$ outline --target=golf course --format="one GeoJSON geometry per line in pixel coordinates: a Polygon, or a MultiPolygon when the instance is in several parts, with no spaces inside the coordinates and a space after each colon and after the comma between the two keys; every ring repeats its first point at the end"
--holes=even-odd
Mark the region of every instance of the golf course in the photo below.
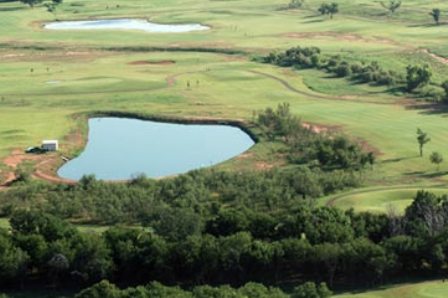
{"type": "MultiPolygon", "coordinates": [[[[448,74],[448,1],[403,0],[394,12],[386,6],[389,1],[363,0],[337,0],[338,11],[320,14],[321,0],[292,1],[297,7],[284,0],[90,0],[38,1],[31,6],[21,1],[0,0],[0,192],[14,191],[16,182],[23,171],[37,182],[73,186],[76,182],[59,176],[58,171],[65,162],[81,157],[88,143],[90,118],[119,116],[149,120],[203,125],[208,124],[230,125],[247,132],[253,141],[244,153],[213,163],[212,170],[228,173],[300,171],[301,166],[291,162],[284,142],[265,136],[256,119],[261,111],[287,103],[290,112],[306,128],[331,140],[343,136],[374,157],[375,161],[354,174],[360,183],[317,193],[317,205],[377,214],[403,214],[412,203],[418,191],[425,190],[440,196],[448,195],[448,105],[448,89],[444,89],[448,74]],[[362,82],[320,66],[304,67],[271,62],[264,58],[299,46],[303,48],[318,48],[321,61],[343,61],[338,65],[375,65],[381,73],[392,74],[394,83],[362,82]],[[409,89],[409,66],[421,67],[431,72],[426,83],[409,89]],[[39,146],[43,140],[59,140],[59,151],[42,154],[24,154],[27,148],[39,146]],[[428,137],[419,147],[418,128],[428,137]],[[437,22],[430,13],[436,8],[442,12],[437,22]]],[[[337,298],[448,297],[448,286],[440,280],[373,287],[371,291],[338,293],[337,298]]],[[[83,232],[101,234],[112,224],[103,221],[97,225],[92,216],[65,210],[72,223],[83,232]]],[[[8,221],[6,198],[2,204],[0,226],[6,230],[11,229],[8,221]]],[[[129,226],[140,226],[140,222],[125,222],[129,226]]],[[[159,178],[175,175],[163,171],[159,178]]],[[[202,162],[202,167],[209,168],[212,163],[202,162]]],[[[234,206],[230,198],[223,206],[234,206]]],[[[49,202],[36,194],[39,202],[49,202]]],[[[23,199],[25,208],[29,208],[27,199],[23,199]]]]}

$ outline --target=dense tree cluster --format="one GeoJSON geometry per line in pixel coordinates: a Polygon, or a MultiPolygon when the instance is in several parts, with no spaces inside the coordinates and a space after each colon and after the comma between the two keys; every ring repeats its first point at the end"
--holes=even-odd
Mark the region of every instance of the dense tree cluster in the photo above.
{"type": "MultiPolygon", "coordinates": [[[[3,285],[20,284],[25,285],[31,280],[50,285],[67,285],[86,286],[106,278],[122,285],[135,285],[158,281],[168,284],[199,285],[217,285],[228,284],[240,286],[250,282],[257,282],[269,285],[282,283],[288,280],[326,282],[332,287],[347,284],[370,285],[379,283],[386,278],[400,277],[410,275],[437,275],[443,272],[448,264],[448,198],[421,191],[403,216],[365,213],[344,212],[331,207],[312,207],[304,204],[277,214],[268,214],[251,210],[222,209],[205,223],[198,233],[187,235],[182,232],[174,236],[172,229],[154,229],[114,227],[101,234],[82,233],[69,224],[51,215],[39,212],[16,211],[10,219],[12,232],[0,231],[0,280],[3,285]]],[[[308,284],[304,289],[312,290],[313,286],[308,284]]],[[[271,291],[263,287],[262,291],[271,291]]]]}
{"type": "Polygon", "coordinates": [[[178,218],[182,230],[190,229],[195,230],[208,218],[225,206],[240,209],[245,208],[273,213],[304,203],[304,198],[311,199],[343,189],[358,186],[362,177],[356,172],[340,170],[326,172],[317,168],[299,167],[291,169],[279,171],[237,173],[208,170],[195,171],[178,177],[156,181],[138,177],[125,184],[112,184],[100,181],[90,176],[85,177],[76,185],[50,185],[33,182],[18,184],[8,192],[0,192],[0,210],[2,216],[10,216],[15,210],[26,209],[40,210],[67,219],[92,223],[112,224],[116,223],[139,224],[148,225],[156,222],[158,226],[170,221],[170,217],[178,218]],[[185,221],[181,225],[180,220],[185,221]]]}
{"type": "Polygon", "coordinates": [[[127,298],[142,297],[163,298],[167,297],[180,298],[208,298],[212,297],[243,298],[326,298],[332,295],[324,283],[317,285],[312,282],[308,282],[302,285],[296,287],[291,295],[286,294],[281,290],[277,288],[269,288],[257,283],[249,283],[237,289],[227,286],[214,287],[208,286],[198,286],[189,291],[181,289],[178,287],[168,287],[156,282],[151,283],[144,287],[143,286],[133,287],[121,290],[107,281],[102,281],[76,295],[75,298],[102,298],[106,297],[117,298],[127,298]]]}
{"type": "MultiPolygon", "coordinates": [[[[290,113],[289,104],[280,104],[276,110],[268,108],[258,114],[258,124],[267,132],[270,139],[280,138],[288,147],[288,157],[291,162],[299,164],[317,167],[325,171],[333,170],[337,169],[342,170],[361,170],[368,164],[373,165],[375,158],[373,152],[364,152],[361,147],[344,136],[340,135],[329,135],[322,132],[318,133],[313,132],[310,128],[304,127],[298,118],[290,113]]],[[[314,49],[309,49],[306,55],[313,57],[318,52],[314,49]]],[[[296,57],[300,58],[302,55],[298,52],[296,57]]],[[[304,181],[303,184],[308,184],[304,181]]]]}

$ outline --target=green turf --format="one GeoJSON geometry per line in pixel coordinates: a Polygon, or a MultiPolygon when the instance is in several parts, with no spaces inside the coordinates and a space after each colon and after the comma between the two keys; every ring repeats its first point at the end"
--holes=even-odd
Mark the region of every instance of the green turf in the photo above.
{"type": "Polygon", "coordinates": [[[378,213],[392,212],[399,213],[403,213],[406,207],[410,205],[415,197],[416,193],[421,190],[429,191],[439,195],[444,195],[448,194],[448,188],[444,187],[430,188],[410,186],[397,186],[399,187],[383,188],[370,188],[357,190],[344,194],[335,195],[321,200],[321,203],[331,205],[343,209],[348,209],[352,208],[356,211],[361,212],[366,211],[378,213]]]}
{"type": "Polygon", "coordinates": [[[446,282],[441,280],[434,281],[430,281],[408,284],[402,284],[383,287],[369,291],[358,293],[346,293],[338,295],[332,296],[335,298],[347,298],[351,297],[356,298],[394,298],[398,297],[403,298],[439,298],[448,296],[448,286],[446,282]]]}
{"type": "MultiPolygon", "coordinates": [[[[110,226],[98,225],[79,224],[75,224],[76,228],[81,232],[92,233],[102,233],[108,229],[110,228],[110,226]]],[[[11,227],[8,218],[0,218],[0,228],[9,230],[11,227]]]]}

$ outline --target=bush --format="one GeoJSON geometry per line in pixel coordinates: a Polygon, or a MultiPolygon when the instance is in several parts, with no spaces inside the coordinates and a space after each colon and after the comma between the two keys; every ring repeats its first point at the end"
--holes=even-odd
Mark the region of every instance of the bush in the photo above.
{"type": "Polygon", "coordinates": [[[343,62],[337,66],[333,69],[333,72],[339,77],[347,77],[351,75],[351,68],[349,64],[345,62],[343,62]]]}

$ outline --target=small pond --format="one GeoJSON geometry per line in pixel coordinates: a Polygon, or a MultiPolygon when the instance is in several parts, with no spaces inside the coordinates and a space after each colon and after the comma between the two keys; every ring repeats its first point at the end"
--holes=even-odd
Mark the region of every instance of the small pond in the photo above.
{"type": "Polygon", "coordinates": [[[48,23],[44,25],[44,29],[59,30],[138,30],[151,33],[182,33],[196,31],[201,31],[211,29],[207,26],[204,26],[200,24],[160,24],[154,23],[141,19],[111,19],[109,20],[76,21],[65,21],[48,23]]]}
{"type": "Polygon", "coordinates": [[[64,178],[78,180],[84,175],[93,174],[99,179],[108,180],[122,180],[129,179],[139,174],[144,174],[148,177],[154,178],[168,176],[187,172],[191,170],[209,166],[225,161],[242,153],[255,144],[252,138],[242,130],[236,127],[221,125],[189,125],[165,123],[124,118],[106,117],[89,119],[89,132],[87,146],[80,156],[64,164],[58,171],[58,175],[64,178]]]}

